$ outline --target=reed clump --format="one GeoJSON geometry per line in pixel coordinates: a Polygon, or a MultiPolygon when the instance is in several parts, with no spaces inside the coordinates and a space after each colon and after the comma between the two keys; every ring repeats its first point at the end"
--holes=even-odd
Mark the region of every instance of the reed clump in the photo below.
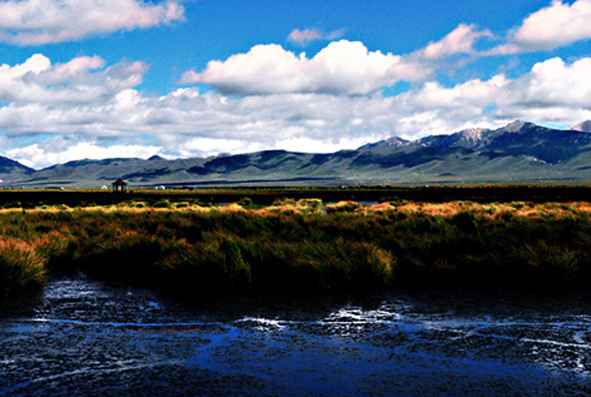
{"type": "Polygon", "coordinates": [[[392,201],[372,206],[362,206],[353,202],[343,202],[324,207],[320,200],[305,199],[296,201],[284,199],[265,207],[255,206],[248,200],[220,207],[204,206],[190,202],[138,202],[106,207],[90,206],[82,208],[6,208],[0,214],[0,288],[10,290],[43,284],[48,271],[62,267],[77,269],[97,276],[140,282],[187,293],[231,289],[357,290],[398,287],[445,287],[449,286],[507,288],[590,288],[591,277],[591,207],[588,203],[546,204],[521,203],[479,204],[468,202],[453,202],[441,204],[392,201]]]}

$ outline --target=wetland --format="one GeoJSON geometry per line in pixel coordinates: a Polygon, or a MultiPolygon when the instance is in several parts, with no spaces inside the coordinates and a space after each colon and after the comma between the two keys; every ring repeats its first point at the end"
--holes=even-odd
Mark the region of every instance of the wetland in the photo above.
{"type": "Polygon", "coordinates": [[[144,394],[257,395],[497,395],[570,393],[577,396],[591,394],[591,289],[591,205],[585,201],[413,201],[398,197],[366,197],[368,202],[276,197],[269,203],[246,197],[220,205],[177,193],[168,195],[118,196],[109,203],[8,201],[0,212],[0,285],[3,297],[0,306],[0,395],[144,394]]]}

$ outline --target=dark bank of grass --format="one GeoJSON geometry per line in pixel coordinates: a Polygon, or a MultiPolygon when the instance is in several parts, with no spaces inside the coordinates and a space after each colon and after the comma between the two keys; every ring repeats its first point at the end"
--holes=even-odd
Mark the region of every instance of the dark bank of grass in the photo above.
{"type": "Polygon", "coordinates": [[[515,205],[513,212],[500,208],[454,204],[453,211],[439,213],[405,203],[377,211],[367,211],[350,203],[329,207],[328,214],[323,215],[318,203],[310,201],[296,209],[247,211],[234,208],[197,211],[162,208],[158,210],[132,208],[109,210],[16,211],[0,213],[0,288],[12,290],[43,285],[47,271],[56,268],[76,269],[97,276],[132,282],[141,282],[183,293],[229,289],[304,290],[361,290],[399,287],[556,288],[588,288],[591,278],[591,220],[588,212],[564,204],[553,209],[519,213],[532,204],[515,205]]]}

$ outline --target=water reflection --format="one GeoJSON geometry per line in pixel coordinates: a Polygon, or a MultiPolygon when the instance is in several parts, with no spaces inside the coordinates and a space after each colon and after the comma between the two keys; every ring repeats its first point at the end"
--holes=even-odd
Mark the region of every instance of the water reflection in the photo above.
{"type": "Polygon", "coordinates": [[[566,391],[582,394],[591,393],[591,312],[588,295],[553,296],[538,294],[457,292],[400,292],[367,296],[284,297],[256,295],[244,297],[218,297],[187,302],[167,298],[147,290],[97,282],[78,275],[52,281],[40,296],[0,304],[0,395],[144,394],[157,395],[434,395],[477,395],[554,394],[566,391]]]}

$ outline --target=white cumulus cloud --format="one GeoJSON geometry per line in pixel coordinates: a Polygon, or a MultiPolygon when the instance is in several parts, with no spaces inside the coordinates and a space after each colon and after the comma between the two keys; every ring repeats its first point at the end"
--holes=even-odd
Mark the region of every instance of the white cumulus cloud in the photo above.
{"type": "Polygon", "coordinates": [[[0,2],[0,41],[24,46],[73,41],[89,36],[106,34],[121,30],[132,30],[138,28],[146,28],[182,20],[184,15],[184,9],[179,1],[168,0],[160,4],[147,3],[139,0],[22,0],[7,0],[0,2]]]}
{"type": "Polygon", "coordinates": [[[86,56],[75,58],[64,64],[52,64],[49,58],[41,54],[34,54],[22,64],[11,66],[6,64],[0,65],[0,100],[14,104],[65,103],[91,103],[107,98],[123,89],[136,86],[143,81],[143,76],[148,68],[143,62],[120,63],[100,71],[104,66],[104,60],[97,56],[90,57],[86,56]]]}
{"type": "Polygon", "coordinates": [[[516,105],[541,108],[562,107],[573,109],[591,109],[591,58],[584,58],[569,64],[559,58],[555,58],[535,64],[530,73],[515,80],[511,99],[516,105]]]}
{"type": "Polygon", "coordinates": [[[246,53],[234,55],[224,61],[210,61],[203,72],[188,71],[181,78],[181,83],[203,83],[214,87],[223,93],[246,95],[288,93],[322,93],[360,95],[366,95],[393,84],[400,80],[411,81],[421,81],[430,76],[432,70],[419,62],[408,60],[401,56],[389,53],[385,54],[379,51],[371,52],[360,42],[342,41],[332,42],[313,57],[308,59],[304,52],[298,56],[278,45],[257,45],[246,53]]]}
{"type": "Polygon", "coordinates": [[[560,47],[569,45],[580,40],[591,39],[591,0],[577,0],[572,5],[566,4],[559,0],[554,0],[549,7],[544,8],[528,16],[518,28],[512,33],[508,43],[493,49],[492,54],[506,54],[522,52],[551,50],[560,47]]]}

